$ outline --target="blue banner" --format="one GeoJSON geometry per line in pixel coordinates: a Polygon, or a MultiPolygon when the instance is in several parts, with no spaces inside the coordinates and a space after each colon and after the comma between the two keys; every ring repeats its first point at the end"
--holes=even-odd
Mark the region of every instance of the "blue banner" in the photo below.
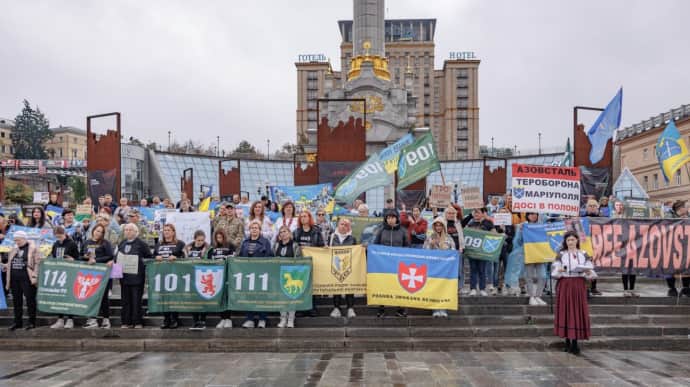
{"type": "Polygon", "coordinates": [[[298,212],[305,208],[311,212],[315,212],[320,208],[326,208],[333,199],[333,188],[331,183],[300,186],[270,186],[271,200],[281,204],[287,201],[291,201],[295,204],[295,208],[298,212]]]}
{"type": "Polygon", "coordinates": [[[369,305],[384,305],[430,309],[448,309],[457,310],[458,304],[458,278],[459,256],[457,250],[437,250],[402,248],[379,245],[369,245],[367,249],[367,299],[369,305]]]}

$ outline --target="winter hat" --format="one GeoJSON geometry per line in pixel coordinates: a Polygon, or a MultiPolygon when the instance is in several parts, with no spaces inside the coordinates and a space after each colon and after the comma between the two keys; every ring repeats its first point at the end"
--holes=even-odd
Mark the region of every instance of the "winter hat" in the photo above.
{"type": "Polygon", "coordinates": [[[17,231],[16,233],[15,231],[13,238],[16,239],[27,239],[27,233],[23,231],[17,231]]]}

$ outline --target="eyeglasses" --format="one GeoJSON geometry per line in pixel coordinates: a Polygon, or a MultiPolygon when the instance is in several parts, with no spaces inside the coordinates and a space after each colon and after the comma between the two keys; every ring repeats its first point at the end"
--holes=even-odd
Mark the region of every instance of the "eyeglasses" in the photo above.
{"type": "Polygon", "coordinates": [[[324,213],[321,213],[317,214],[317,216],[325,216],[325,214],[324,213]]]}

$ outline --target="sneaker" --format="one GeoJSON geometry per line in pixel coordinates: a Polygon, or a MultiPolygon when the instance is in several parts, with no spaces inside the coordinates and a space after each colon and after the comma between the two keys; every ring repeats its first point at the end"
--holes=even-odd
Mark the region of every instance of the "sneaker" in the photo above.
{"type": "Polygon", "coordinates": [[[376,316],[378,317],[376,318],[383,318],[385,315],[385,310],[383,309],[379,309],[379,311],[378,311],[376,316]]]}
{"type": "Polygon", "coordinates": [[[74,324],[73,319],[69,318],[70,319],[67,319],[64,325],[65,330],[66,329],[70,329],[74,328],[74,324]]]}
{"type": "Polygon", "coordinates": [[[469,296],[477,296],[477,291],[476,289],[472,289],[469,294],[469,296]]]}
{"type": "Polygon", "coordinates": [[[602,292],[597,289],[592,289],[591,291],[592,295],[599,296],[603,295],[602,294],[602,292]]]}
{"type": "Polygon", "coordinates": [[[623,297],[628,298],[632,297],[632,296],[631,292],[626,290],[626,291],[623,292],[623,297]]]}
{"type": "Polygon", "coordinates": [[[538,305],[547,305],[547,304],[543,299],[539,297],[535,297],[536,301],[537,301],[538,305]]]}
{"type": "Polygon", "coordinates": [[[111,324],[109,318],[104,318],[102,321],[101,328],[105,329],[109,329],[111,328],[111,324]]]}
{"type": "Polygon", "coordinates": [[[353,308],[348,308],[347,311],[347,318],[352,318],[356,317],[356,314],[353,308]]]}
{"type": "Polygon", "coordinates": [[[23,328],[23,325],[21,324],[14,323],[7,329],[10,331],[14,331],[14,330],[23,328]]]}
{"type": "Polygon", "coordinates": [[[433,318],[437,318],[440,317],[440,312],[438,311],[433,311],[432,316],[433,318]]]}
{"type": "Polygon", "coordinates": [[[254,321],[252,320],[246,320],[242,325],[243,329],[244,328],[250,329],[255,327],[254,321]]]}
{"type": "Polygon", "coordinates": [[[29,322],[24,329],[28,331],[29,330],[31,330],[35,328],[35,324],[30,322],[29,322]]]}
{"type": "Polygon", "coordinates": [[[294,328],[295,314],[295,313],[293,310],[292,312],[288,312],[287,319],[287,328],[294,328]]]}
{"type": "Polygon", "coordinates": [[[137,324],[132,328],[137,329],[143,329],[143,324],[137,324]]]}
{"type": "Polygon", "coordinates": [[[196,329],[201,330],[205,330],[206,328],[206,323],[204,321],[200,321],[198,324],[198,328],[196,329]]]}
{"type": "Polygon", "coordinates": [[[199,322],[194,322],[192,326],[192,327],[189,328],[189,330],[201,330],[201,323],[199,322]]]}
{"type": "Polygon", "coordinates": [[[64,320],[62,319],[57,319],[55,323],[50,326],[51,329],[60,329],[64,328],[64,320]]]}
{"type": "Polygon", "coordinates": [[[285,328],[287,325],[287,318],[288,317],[284,316],[282,317],[281,317],[279,322],[276,327],[279,328],[285,328]]]}
{"type": "Polygon", "coordinates": [[[99,328],[98,322],[96,319],[90,318],[89,318],[85,324],[84,327],[86,329],[92,329],[99,328]]]}
{"type": "Polygon", "coordinates": [[[496,288],[494,287],[490,287],[489,290],[489,294],[493,296],[496,296],[498,292],[496,288]]]}
{"type": "Polygon", "coordinates": [[[443,310],[445,311],[440,311],[440,317],[444,318],[448,318],[448,314],[447,311],[443,310]]]}
{"type": "Polygon", "coordinates": [[[226,321],[225,319],[221,319],[219,323],[216,325],[216,329],[221,329],[225,327],[225,321],[226,321]]]}
{"type": "Polygon", "coordinates": [[[129,325],[122,324],[120,327],[120,329],[128,329],[132,327],[129,325]]]}
{"type": "Polygon", "coordinates": [[[330,317],[335,318],[339,318],[342,316],[341,313],[340,309],[336,307],[335,306],[330,314],[330,317]]]}
{"type": "Polygon", "coordinates": [[[266,320],[259,320],[258,324],[258,328],[266,328],[266,320]]]}
{"type": "Polygon", "coordinates": [[[630,291],[631,297],[638,298],[640,297],[640,294],[634,291],[630,291]]]}
{"type": "Polygon", "coordinates": [[[529,305],[534,306],[539,305],[535,297],[530,297],[529,300],[529,305]]]}
{"type": "Polygon", "coordinates": [[[404,309],[398,309],[395,316],[405,318],[408,316],[406,310],[404,309]]]}
{"type": "Polygon", "coordinates": [[[480,293],[479,291],[480,296],[488,296],[488,293],[484,290],[480,290],[480,293]]]}

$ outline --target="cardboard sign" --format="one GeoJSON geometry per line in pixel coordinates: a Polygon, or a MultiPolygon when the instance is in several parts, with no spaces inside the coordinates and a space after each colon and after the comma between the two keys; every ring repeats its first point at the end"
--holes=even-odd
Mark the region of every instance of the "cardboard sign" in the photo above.
{"type": "Polygon", "coordinates": [[[80,222],[91,217],[92,211],[92,206],[87,204],[88,205],[78,205],[75,212],[75,219],[80,222]]]}
{"type": "Polygon", "coordinates": [[[484,203],[482,198],[481,191],[479,187],[464,187],[461,189],[462,203],[463,208],[471,209],[475,209],[484,207],[484,203]]]}
{"type": "Polygon", "coordinates": [[[49,192],[33,192],[33,203],[41,204],[45,204],[49,202],[49,192]]]}
{"type": "Polygon", "coordinates": [[[444,185],[433,185],[430,197],[430,203],[431,207],[440,208],[445,208],[449,206],[451,202],[451,197],[452,187],[444,185]]]}
{"type": "Polygon", "coordinates": [[[493,220],[494,225],[499,226],[504,226],[511,225],[512,223],[512,214],[510,213],[494,213],[493,216],[493,220]]]}

